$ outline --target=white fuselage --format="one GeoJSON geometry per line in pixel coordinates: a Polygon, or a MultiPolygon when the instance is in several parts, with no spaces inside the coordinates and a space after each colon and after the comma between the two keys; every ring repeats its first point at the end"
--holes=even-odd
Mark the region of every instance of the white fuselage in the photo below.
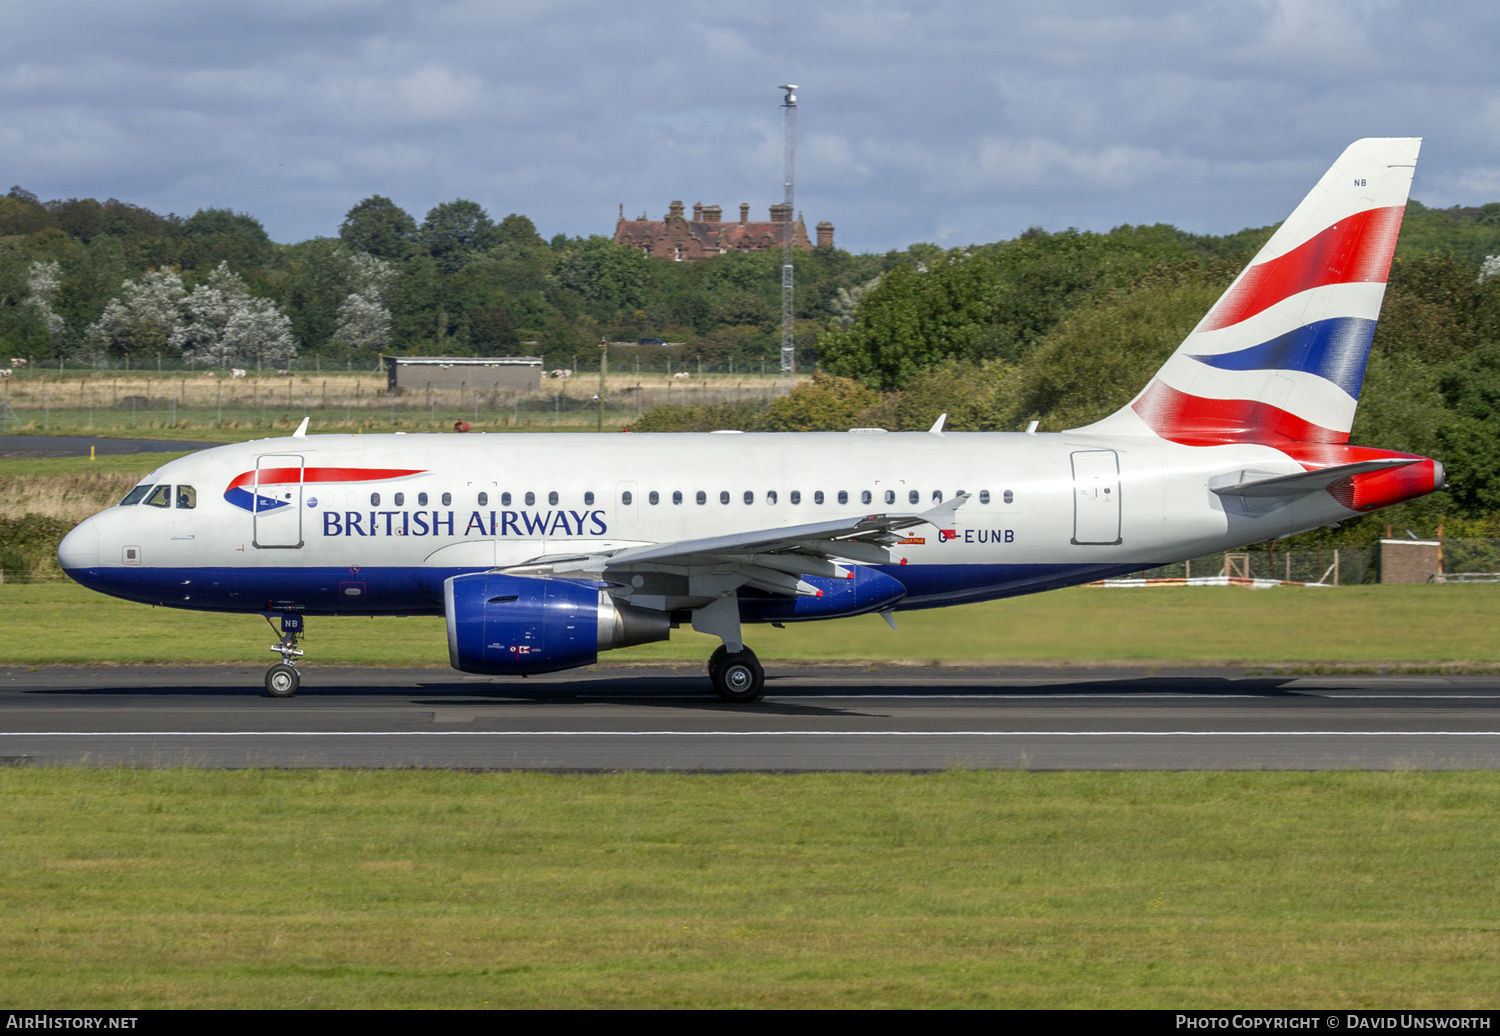
{"type": "Polygon", "coordinates": [[[908,587],[899,608],[931,607],[1055,588],[1276,537],[1352,516],[1325,491],[1255,510],[1221,498],[1210,486],[1304,469],[1280,450],[1250,443],[1191,448],[1153,437],[1002,433],[572,434],[568,435],[331,435],[263,440],[210,449],[163,465],[141,484],[172,486],[172,507],[140,502],[108,509],[71,533],[59,553],[63,566],[84,585],[130,599],[168,606],[250,612],[292,608],[310,613],[441,613],[443,579],[456,573],[509,567],[537,559],[798,525],[851,515],[922,512],[962,491],[970,495],[946,526],[912,528],[881,568],[908,587]]]}

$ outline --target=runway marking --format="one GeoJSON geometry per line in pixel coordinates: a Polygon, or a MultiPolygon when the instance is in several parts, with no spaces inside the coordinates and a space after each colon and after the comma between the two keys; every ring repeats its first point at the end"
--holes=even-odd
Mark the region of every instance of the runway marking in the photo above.
{"type": "Polygon", "coordinates": [[[1085,693],[1052,693],[1044,691],[979,694],[821,694],[814,692],[806,694],[764,695],[765,700],[789,701],[813,698],[820,700],[859,700],[882,699],[917,700],[972,700],[1095,699],[1114,698],[1132,700],[1157,699],[1200,699],[1265,698],[1271,695],[1248,693],[1177,692],[1143,693],[1115,692],[1085,693]]]}
{"type": "Polygon", "coordinates": [[[1375,699],[1380,700],[1400,699],[1423,700],[1468,699],[1498,699],[1500,695],[1488,694],[1365,694],[1321,693],[1314,691],[1308,691],[1306,696],[1346,699],[1375,699]]]}
{"type": "Polygon", "coordinates": [[[1500,731],[1134,731],[924,731],[730,730],[695,731],[681,730],[545,730],[489,731],[422,730],[415,731],[49,731],[0,733],[0,738],[45,737],[586,737],[634,737],[657,736],[688,737],[1500,737],[1500,731]]]}

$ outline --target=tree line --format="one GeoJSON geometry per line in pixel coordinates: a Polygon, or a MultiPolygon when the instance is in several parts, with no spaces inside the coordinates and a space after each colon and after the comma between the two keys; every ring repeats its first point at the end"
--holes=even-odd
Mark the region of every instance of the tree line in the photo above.
{"type": "MultiPolygon", "coordinates": [[[[295,244],[275,244],[252,214],[205,208],[188,217],[161,214],[114,199],[42,200],[17,186],[0,199],[0,350],[12,356],[114,366],[168,361],[278,367],[315,352],[327,363],[373,364],[377,353],[479,355],[529,353],[564,366],[602,339],[633,342],[645,336],[679,344],[672,357],[750,369],[779,355],[780,253],[731,253],[700,264],[654,261],[603,236],[543,238],[529,217],[513,213],[495,221],[479,204],[462,198],[433,207],[420,222],[385,196],[371,196],[352,207],[334,233],[295,244]]],[[[810,359],[822,330],[849,319],[861,286],[899,266],[920,261],[920,250],[868,256],[823,248],[798,255],[796,333],[799,346],[810,359]]]]}

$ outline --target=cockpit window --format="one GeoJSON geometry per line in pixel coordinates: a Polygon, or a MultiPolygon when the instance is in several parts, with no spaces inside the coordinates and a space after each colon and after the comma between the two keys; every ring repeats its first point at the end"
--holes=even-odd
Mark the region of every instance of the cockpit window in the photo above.
{"type": "Polygon", "coordinates": [[[171,503],[171,486],[166,484],[162,484],[153,488],[143,501],[144,505],[162,508],[168,508],[171,503]]]}
{"type": "Polygon", "coordinates": [[[135,487],[121,500],[119,506],[126,506],[138,504],[154,486],[147,484],[143,484],[135,487]]]}
{"type": "Polygon", "coordinates": [[[179,509],[193,509],[196,505],[196,491],[194,487],[187,485],[179,485],[176,489],[176,507],[179,509]]]}

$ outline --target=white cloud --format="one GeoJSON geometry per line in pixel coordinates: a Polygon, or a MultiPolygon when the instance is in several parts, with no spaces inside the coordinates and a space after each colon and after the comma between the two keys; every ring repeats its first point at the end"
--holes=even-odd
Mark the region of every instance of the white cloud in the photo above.
{"type": "Polygon", "coordinates": [[[805,8],[786,3],[447,2],[417,6],[369,0],[282,0],[232,9],[177,0],[145,0],[125,7],[97,2],[27,5],[0,40],[0,149],[8,178],[46,197],[117,196],[168,212],[215,205],[256,213],[280,241],[334,233],[347,207],[370,193],[388,194],[420,218],[431,205],[465,195],[495,213],[528,212],[545,234],[609,232],[618,201],[657,214],[672,197],[733,206],[746,199],[758,215],[781,195],[780,82],[800,83],[798,204],[809,220],[832,219],[847,246],[882,250],[922,238],[954,243],[1012,235],[1033,222],[1054,228],[1162,221],[1219,233],[1278,220],[1348,141],[1362,134],[1417,133],[1428,139],[1415,193],[1433,205],[1500,199],[1500,80],[1491,51],[1500,12],[1474,0],[1436,6],[1409,0],[1324,0],[951,3],[845,0],[805,8]]]}

